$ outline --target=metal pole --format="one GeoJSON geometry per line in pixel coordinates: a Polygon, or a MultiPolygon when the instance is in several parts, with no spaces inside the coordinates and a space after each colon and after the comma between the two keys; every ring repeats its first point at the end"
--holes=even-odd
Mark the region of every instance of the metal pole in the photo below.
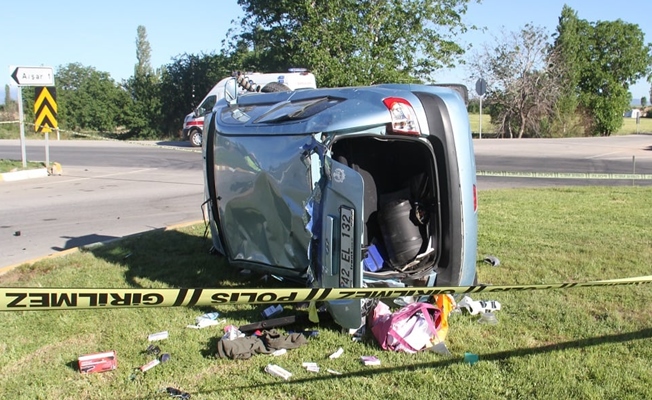
{"type": "Polygon", "coordinates": [[[27,168],[26,155],[26,148],[24,126],[23,101],[22,100],[22,87],[19,85],[18,87],[17,98],[19,109],[19,121],[20,131],[21,153],[22,164],[23,168],[27,168]]]}
{"type": "Polygon", "coordinates": [[[46,160],[46,167],[49,171],[50,165],[49,167],[50,162],[49,151],[49,132],[45,132],[45,146],[46,152],[45,150],[46,160]]]}
{"type": "Polygon", "coordinates": [[[482,137],[482,102],[483,96],[480,96],[480,113],[479,130],[479,139],[483,138],[482,137]]]}

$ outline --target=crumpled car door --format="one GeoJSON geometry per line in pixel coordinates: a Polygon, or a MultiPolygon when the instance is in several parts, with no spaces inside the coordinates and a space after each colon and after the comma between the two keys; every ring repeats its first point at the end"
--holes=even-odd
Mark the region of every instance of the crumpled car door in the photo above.
{"type": "MultiPolygon", "coordinates": [[[[325,156],[321,169],[322,174],[318,190],[322,191],[316,198],[317,213],[315,220],[316,227],[313,227],[318,241],[318,260],[315,273],[318,286],[324,288],[361,288],[363,275],[361,243],[364,231],[363,209],[364,184],[361,175],[348,166],[325,156]]],[[[356,329],[361,326],[362,308],[361,300],[339,300],[327,302],[327,306],[336,323],[345,328],[356,329]]]]}

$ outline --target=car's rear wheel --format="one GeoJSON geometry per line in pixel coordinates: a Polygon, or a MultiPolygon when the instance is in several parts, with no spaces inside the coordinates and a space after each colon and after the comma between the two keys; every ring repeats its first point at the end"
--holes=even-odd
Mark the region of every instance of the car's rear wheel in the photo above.
{"type": "Polygon", "coordinates": [[[201,131],[195,129],[191,131],[189,135],[189,139],[191,146],[196,147],[201,147],[202,143],[202,135],[201,131]]]}

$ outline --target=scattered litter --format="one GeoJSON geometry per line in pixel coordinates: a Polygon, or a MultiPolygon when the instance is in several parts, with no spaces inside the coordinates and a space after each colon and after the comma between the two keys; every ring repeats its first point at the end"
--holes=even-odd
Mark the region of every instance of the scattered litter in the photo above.
{"type": "Polygon", "coordinates": [[[154,341],[163,340],[168,338],[168,331],[161,331],[163,332],[154,333],[149,335],[148,337],[148,341],[154,341]]]}
{"type": "Polygon", "coordinates": [[[446,342],[441,341],[440,342],[428,348],[428,352],[429,351],[448,357],[452,357],[451,353],[448,349],[445,343],[446,342]]]}
{"type": "Polygon", "coordinates": [[[14,236],[21,236],[21,231],[15,231],[14,234],[14,236]]]}
{"type": "Polygon", "coordinates": [[[468,352],[466,352],[464,356],[464,361],[471,365],[473,365],[479,361],[479,356],[476,354],[468,352]]]}
{"type": "Polygon", "coordinates": [[[203,320],[217,320],[218,316],[219,318],[219,313],[217,312],[209,312],[211,313],[207,313],[195,318],[196,324],[198,324],[203,320]]]}
{"type": "Polygon", "coordinates": [[[104,372],[116,369],[117,367],[117,357],[115,351],[109,351],[107,352],[90,354],[79,356],[78,361],[79,371],[82,373],[93,373],[104,372]]]}
{"type": "Polygon", "coordinates": [[[160,347],[152,344],[150,344],[145,351],[146,354],[153,355],[157,355],[161,352],[160,347]]]}
{"type": "Polygon", "coordinates": [[[487,263],[494,267],[496,267],[500,265],[500,261],[497,257],[490,255],[489,256],[485,256],[485,257],[483,260],[483,262],[487,263]]]}
{"type": "Polygon", "coordinates": [[[329,374],[338,375],[342,375],[342,373],[331,369],[327,369],[327,372],[331,373],[329,374]]]}
{"type": "Polygon", "coordinates": [[[330,359],[334,359],[338,358],[342,355],[344,351],[343,348],[339,347],[338,350],[329,356],[330,359]]]}
{"type": "Polygon", "coordinates": [[[400,296],[402,297],[397,297],[393,302],[397,305],[401,307],[403,307],[409,304],[416,302],[416,300],[414,296],[400,296]]]}
{"type": "Polygon", "coordinates": [[[239,338],[244,338],[246,335],[239,330],[238,328],[233,325],[229,325],[224,328],[225,333],[222,338],[222,339],[227,340],[233,340],[239,338]]]}
{"type": "Polygon", "coordinates": [[[265,309],[261,314],[263,318],[268,319],[276,316],[282,313],[283,309],[284,308],[280,305],[275,305],[277,306],[271,306],[265,309]]]}
{"type": "Polygon", "coordinates": [[[288,334],[297,333],[303,334],[304,336],[309,337],[315,337],[319,336],[319,331],[315,330],[311,330],[299,331],[288,330],[288,334]]]}
{"type": "Polygon", "coordinates": [[[168,353],[163,353],[160,357],[159,359],[161,363],[163,363],[169,361],[171,359],[171,355],[168,353]]]}
{"type": "Polygon", "coordinates": [[[361,360],[363,363],[363,364],[368,366],[371,365],[381,365],[381,361],[375,356],[361,356],[361,360]]]}
{"type": "Polygon", "coordinates": [[[320,370],[319,365],[318,367],[317,363],[311,362],[305,362],[301,364],[307,371],[312,372],[319,372],[320,370]]]}
{"type": "Polygon", "coordinates": [[[265,372],[269,373],[270,374],[281,378],[285,380],[288,380],[292,375],[290,372],[277,365],[272,364],[268,364],[265,368],[265,372]]]}
{"type": "Polygon", "coordinates": [[[188,393],[182,391],[173,387],[168,387],[163,391],[165,392],[171,396],[171,397],[183,400],[189,400],[192,396],[188,393]]]}
{"type": "Polygon", "coordinates": [[[458,302],[457,307],[459,309],[466,309],[471,315],[475,315],[481,312],[490,312],[497,311],[501,309],[501,305],[499,302],[491,300],[492,301],[473,301],[469,296],[465,296],[458,302]]]}
{"type": "Polygon", "coordinates": [[[275,356],[279,356],[283,355],[287,353],[287,349],[283,348],[276,350],[271,353],[271,355],[275,356]]]}
{"type": "Polygon", "coordinates": [[[153,368],[161,363],[162,362],[158,359],[155,359],[151,361],[144,365],[139,368],[142,372],[145,372],[152,368],[153,368]]]}
{"type": "Polygon", "coordinates": [[[499,322],[498,321],[494,313],[492,312],[486,312],[481,314],[480,318],[478,319],[478,323],[486,324],[491,325],[495,325],[499,322]]]}

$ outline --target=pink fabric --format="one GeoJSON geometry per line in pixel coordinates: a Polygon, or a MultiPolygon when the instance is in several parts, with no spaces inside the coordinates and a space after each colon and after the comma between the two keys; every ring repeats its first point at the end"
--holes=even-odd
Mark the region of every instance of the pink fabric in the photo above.
{"type": "Polygon", "coordinates": [[[415,352],[422,349],[416,349],[411,346],[404,339],[397,331],[398,327],[417,313],[421,313],[427,324],[430,336],[435,336],[441,323],[441,312],[435,305],[423,302],[416,302],[408,305],[392,313],[387,305],[380,301],[373,312],[371,320],[371,329],[374,336],[383,349],[395,351],[415,352]]]}

